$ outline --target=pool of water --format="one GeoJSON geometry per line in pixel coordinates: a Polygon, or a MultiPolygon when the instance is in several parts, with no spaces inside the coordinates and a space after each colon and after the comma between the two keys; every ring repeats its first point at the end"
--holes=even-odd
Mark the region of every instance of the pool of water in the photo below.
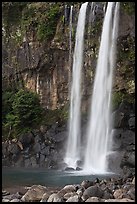
{"type": "Polygon", "coordinates": [[[79,172],[68,172],[56,170],[35,169],[34,169],[12,168],[3,168],[2,171],[2,186],[3,188],[7,187],[22,186],[30,186],[36,184],[52,187],[62,187],[68,184],[79,184],[84,180],[94,180],[97,178],[101,179],[106,178],[114,177],[117,176],[113,174],[109,174],[97,175],[99,174],[91,175],[84,175],[83,173],[79,172]]]}

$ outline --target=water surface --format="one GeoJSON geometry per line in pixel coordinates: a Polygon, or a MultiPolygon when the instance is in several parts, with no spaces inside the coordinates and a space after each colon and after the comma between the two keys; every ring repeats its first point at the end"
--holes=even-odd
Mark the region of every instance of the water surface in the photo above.
{"type": "Polygon", "coordinates": [[[36,185],[43,185],[49,187],[62,187],[69,184],[79,184],[84,180],[90,180],[92,181],[96,179],[97,178],[101,179],[106,178],[117,176],[113,174],[99,175],[84,175],[79,172],[68,172],[56,170],[35,169],[15,168],[3,168],[2,171],[2,186],[3,188],[21,186],[30,186],[35,184],[36,185]]]}

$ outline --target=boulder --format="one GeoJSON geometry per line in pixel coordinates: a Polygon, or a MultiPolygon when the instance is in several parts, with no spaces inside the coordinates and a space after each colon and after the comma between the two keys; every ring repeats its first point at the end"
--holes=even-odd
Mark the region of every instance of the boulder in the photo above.
{"type": "Polygon", "coordinates": [[[27,133],[25,134],[21,134],[23,135],[19,136],[19,140],[22,144],[23,145],[23,149],[27,147],[33,143],[34,141],[34,137],[32,133],[27,133]]]}
{"type": "Polygon", "coordinates": [[[66,185],[63,189],[69,192],[73,192],[76,191],[76,187],[73,185],[66,185]]]}
{"type": "Polygon", "coordinates": [[[75,171],[75,169],[71,167],[67,167],[63,170],[66,171],[75,171]]]}
{"type": "Polygon", "coordinates": [[[73,196],[69,198],[68,199],[66,202],[79,202],[79,198],[78,195],[74,195],[76,196],[73,196]]]}
{"type": "Polygon", "coordinates": [[[100,187],[96,186],[91,186],[87,188],[84,192],[82,198],[84,200],[86,200],[90,197],[97,197],[102,198],[104,193],[102,189],[100,187]]]}
{"type": "Polygon", "coordinates": [[[116,189],[113,195],[114,197],[114,198],[118,199],[122,199],[122,198],[126,197],[127,191],[124,189],[116,189]]]}
{"type": "Polygon", "coordinates": [[[56,193],[54,193],[50,195],[47,201],[48,202],[63,202],[64,200],[62,196],[56,193]]]}
{"type": "Polygon", "coordinates": [[[21,201],[25,202],[29,202],[40,201],[42,198],[44,193],[47,192],[47,188],[43,186],[39,185],[33,185],[25,194],[21,199],[21,201]]]}

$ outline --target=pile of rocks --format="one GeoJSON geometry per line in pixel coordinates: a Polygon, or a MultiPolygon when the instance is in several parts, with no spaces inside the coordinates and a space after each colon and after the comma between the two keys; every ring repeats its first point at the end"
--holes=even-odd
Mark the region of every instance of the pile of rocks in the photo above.
{"type": "Polygon", "coordinates": [[[132,175],[131,177],[125,178],[120,177],[118,178],[114,178],[101,180],[97,179],[93,181],[90,181],[86,180],[81,182],[83,183],[79,184],[71,185],[67,185],[62,188],[59,189],[55,188],[54,189],[39,185],[34,185],[30,187],[27,187],[26,192],[26,193],[22,195],[22,193],[18,192],[14,194],[6,195],[6,191],[3,191],[2,200],[2,202],[56,202],[135,202],[135,177],[132,175]]]}

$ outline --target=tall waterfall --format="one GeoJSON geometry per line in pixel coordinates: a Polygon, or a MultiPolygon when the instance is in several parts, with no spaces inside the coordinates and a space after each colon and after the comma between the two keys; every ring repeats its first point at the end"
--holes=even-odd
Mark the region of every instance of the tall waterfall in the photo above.
{"type": "Polygon", "coordinates": [[[76,168],[77,164],[77,160],[81,159],[80,158],[80,117],[81,97],[81,74],[83,63],[83,59],[84,39],[85,24],[86,16],[86,10],[88,3],[88,2],[84,3],[83,3],[80,9],[78,19],[76,34],[75,46],[74,51],[73,59],[72,78],[71,90],[70,107],[69,126],[69,132],[67,144],[66,153],[64,160],[66,164],[70,167],[76,168]]]}
{"type": "Polygon", "coordinates": [[[69,26],[69,65],[71,68],[72,58],[71,60],[72,50],[72,16],[73,12],[72,14],[73,8],[73,7],[71,4],[70,13],[69,26]]]}
{"type": "Polygon", "coordinates": [[[72,4],[70,8],[69,23],[69,66],[68,75],[69,89],[69,98],[70,96],[70,90],[71,86],[70,88],[71,80],[71,74],[72,60],[72,32],[73,26],[72,26],[73,12],[73,7],[72,4]]]}
{"type": "Polygon", "coordinates": [[[103,28],[101,38],[101,40],[97,65],[95,76],[93,91],[92,98],[91,108],[89,121],[87,129],[87,134],[86,149],[84,163],[84,171],[88,173],[105,173],[107,170],[107,155],[111,147],[111,132],[112,128],[111,111],[111,94],[112,90],[113,70],[115,62],[115,48],[117,35],[118,19],[119,3],[112,2],[108,2],[107,8],[103,24],[103,28]],[[112,18],[113,14],[114,10],[114,18],[112,18]]]}

